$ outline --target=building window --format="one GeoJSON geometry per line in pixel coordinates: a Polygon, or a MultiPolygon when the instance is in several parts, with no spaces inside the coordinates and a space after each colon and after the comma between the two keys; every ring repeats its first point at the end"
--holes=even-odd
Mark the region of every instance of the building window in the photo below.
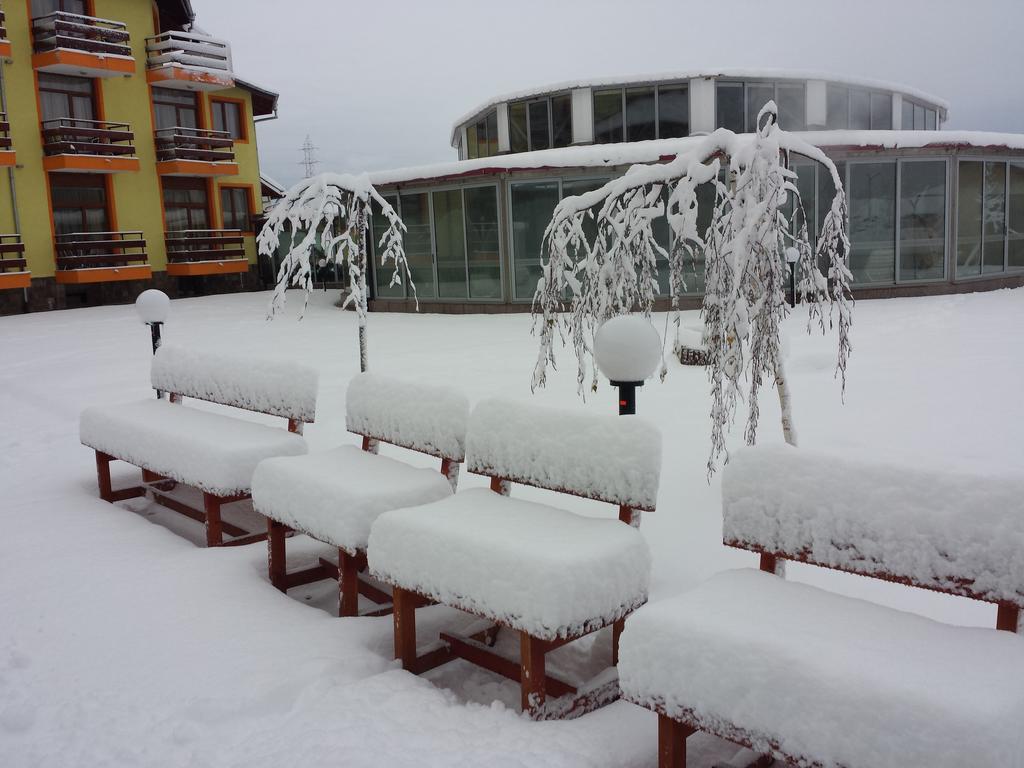
{"type": "Polygon", "coordinates": [[[250,200],[251,189],[242,187],[221,187],[220,192],[223,225],[225,229],[239,230],[243,232],[252,232],[253,230],[250,200]]]}
{"type": "Polygon", "coordinates": [[[1008,267],[1012,269],[1024,268],[1024,165],[1010,164],[1008,178],[1008,267]]]}
{"type": "Polygon", "coordinates": [[[624,89],[609,89],[594,92],[594,143],[608,143],[641,141],[659,138],[671,138],[689,135],[689,103],[687,86],[674,84],[663,86],[641,86],[624,89]]]}
{"type": "Polygon", "coordinates": [[[1024,168],[998,161],[964,161],[959,163],[957,276],[972,276],[1001,272],[1008,267],[1017,268],[1024,266],[1024,231],[1024,168]]]}
{"type": "Polygon", "coordinates": [[[526,102],[518,102],[508,105],[509,117],[510,151],[514,153],[525,152],[529,150],[529,139],[527,131],[527,107],[526,102]]]}
{"type": "Polygon", "coordinates": [[[572,121],[571,98],[569,94],[560,94],[547,98],[510,103],[508,108],[510,149],[513,153],[569,146],[572,142],[572,121]]]}
{"type": "Polygon", "coordinates": [[[437,295],[441,298],[466,298],[468,292],[466,262],[466,244],[464,236],[462,191],[458,189],[433,192],[433,224],[436,247],[437,295]]]}
{"type": "Polygon", "coordinates": [[[594,142],[598,144],[605,143],[615,143],[623,141],[623,94],[622,89],[593,91],[594,142]]]}
{"type": "Polygon", "coordinates": [[[894,282],[896,234],[896,162],[850,163],[848,185],[850,222],[849,229],[851,245],[850,266],[855,282],[862,284],[879,283],[889,283],[894,282]]]}
{"type": "Polygon", "coordinates": [[[899,178],[900,188],[899,207],[899,279],[904,280],[940,279],[945,276],[946,210],[946,161],[901,161],[899,178]]]}
{"type": "MultiPolygon", "coordinates": [[[[95,98],[93,79],[46,73],[39,73],[38,79],[40,103],[43,121],[47,121],[68,118],[85,121],[95,120],[95,98]]],[[[73,127],[84,127],[73,122],[73,127]]]]}
{"type": "Polygon", "coordinates": [[[157,129],[179,128],[199,128],[197,97],[195,93],[164,88],[152,88],[154,113],[157,129]]]}
{"type": "Polygon", "coordinates": [[[171,232],[194,230],[210,230],[209,201],[207,183],[205,179],[186,177],[163,177],[163,192],[165,223],[166,231],[171,232]]]}
{"type": "Polygon", "coordinates": [[[892,96],[888,93],[872,92],[870,96],[870,126],[872,130],[892,130],[892,96]]]}
{"type": "Polygon", "coordinates": [[[626,135],[625,140],[631,142],[635,141],[652,140],[656,138],[656,119],[655,92],[654,88],[648,87],[646,88],[631,88],[625,90],[625,127],[626,135]]]}
{"type": "Polygon", "coordinates": [[[768,101],[774,100],[777,106],[778,123],[781,128],[792,131],[801,131],[806,129],[806,87],[803,83],[743,82],[726,82],[716,83],[716,125],[740,133],[754,133],[757,128],[757,115],[768,101]]]}
{"type": "Polygon", "coordinates": [[[542,273],[542,259],[543,235],[560,197],[559,181],[549,181],[511,184],[511,218],[514,270],[514,298],[519,299],[533,299],[537,283],[542,273]]]}
{"type": "Polygon", "coordinates": [[[496,110],[493,110],[475,123],[467,126],[467,157],[472,159],[492,156],[498,154],[498,141],[497,118],[496,110]]]}
{"type": "Polygon", "coordinates": [[[31,5],[32,18],[36,18],[58,12],[62,12],[80,15],[87,15],[88,8],[86,0],[32,0],[31,5]]]}
{"type": "Polygon", "coordinates": [[[500,257],[500,228],[498,214],[497,187],[477,187],[464,189],[465,207],[465,225],[469,287],[469,297],[475,299],[497,299],[502,297],[500,257]]]}
{"type": "Polygon", "coordinates": [[[243,106],[241,102],[216,99],[210,100],[213,130],[227,132],[232,139],[245,141],[246,137],[243,106]]]}
{"type": "MultiPolygon", "coordinates": [[[[371,225],[374,236],[370,238],[370,243],[374,256],[375,296],[386,298],[397,298],[404,297],[406,292],[405,278],[402,274],[402,284],[391,286],[392,271],[390,265],[386,268],[382,267],[380,259],[376,254],[380,238],[388,228],[388,222],[380,206],[375,200],[371,200],[371,225]]],[[[399,209],[398,197],[394,195],[383,195],[386,201],[397,213],[399,209]]]]}
{"type": "Polygon", "coordinates": [[[109,232],[109,222],[107,192],[104,177],[94,174],[49,173],[54,226],[56,235],[90,232],[109,232]]]}
{"type": "Polygon", "coordinates": [[[530,150],[541,150],[550,148],[551,144],[550,139],[549,113],[547,100],[528,102],[529,140],[530,150]]]}
{"type": "Polygon", "coordinates": [[[827,84],[827,103],[826,124],[828,129],[847,129],[849,125],[849,88],[841,85],[827,84]]]}
{"type": "Polygon", "coordinates": [[[690,131],[689,106],[688,86],[659,86],[657,98],[658,118],[658,138],[673,138],[689,136],[690,131]]]}
{"type": "Polygon", "coordinates": [[[413,282],[415,283],[417,295],[424,298],[433,298],[437,296],[435,286],[429,193],[401,193],[399,200],[401,218],[407,229],[404,236],[405,252],[413,282]]]}
{"type": "Polygon", "coordinates": [[[550,98],[552,118],[552,144],[555,148],[568,147],[572,142],[572,119],[571,98],[569,94],[556,95],[550,98]]]}

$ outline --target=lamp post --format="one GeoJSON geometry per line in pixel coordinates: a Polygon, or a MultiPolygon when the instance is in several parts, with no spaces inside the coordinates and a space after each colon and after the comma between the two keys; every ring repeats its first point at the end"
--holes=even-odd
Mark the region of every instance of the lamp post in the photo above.
{"type": "MultiPolygon", "coordinates": [[[[135,309],[141,321],[150,326],[153,354],[155,355],[161,343],[161,327],[168,315],[170,302],[169,298],[164,292],[154,289],[148,289],[139,295],[135,303],[135,309]]],[[[161,390],[157,390],[157,399],[162,399],[164,394],[161,390]]]]}
{"type": "Polygon", "coordinates": [[[594,350],[595,361],[599,369],[619,391],[618,406],[620,415],[636,414],[636,389],[653,375],[661,358],[662,350],[661,339],[657,331],[647,319],[639,315],[620,315],[607,320],[599,329],[595,337],[594,350]]]}
{"type": "Polygon", "coordinates": [[[785,252],[786,260],[790,268],[790,302],[791,308],[795,308],[796,300],[796,265],[799,259],[799,251],[794,247],[788,247],[785,252]]]}

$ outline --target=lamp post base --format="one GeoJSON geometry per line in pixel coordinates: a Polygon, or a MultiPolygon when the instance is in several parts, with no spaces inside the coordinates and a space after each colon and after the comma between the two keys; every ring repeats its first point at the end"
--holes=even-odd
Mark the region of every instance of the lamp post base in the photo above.
{"type": "Polygon", "coordinates": [[[636,389],[643,386],[643,382],[624,382],[610,381],[611,384],[619,389],[618,408],[619,415],[635,415],[636,411],[636,389]]]}

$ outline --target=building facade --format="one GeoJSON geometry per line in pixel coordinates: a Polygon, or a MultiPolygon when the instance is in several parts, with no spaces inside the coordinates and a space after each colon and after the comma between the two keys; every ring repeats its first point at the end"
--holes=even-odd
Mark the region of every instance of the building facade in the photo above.
{"type": "MultiPolygon", "coordinates": [[[[529,310],[540,271],[544,231],[560,198],[594,189],[635,164],[669,160],[700,136],[719,128],[751,133],[759,108],[770,99],[777,103],[781,128],[802,134],[838,163],[848,197],[854,296],[881,297],[970,291],[1024,285],[1024,135],[941,130],[950,108],[943,100],[904,86],[811,73],[733,70],[564,83],[491,99],[455,121],[450,141],[459,159],[451,163],[370,174],[373,182],[399,212],[408,229],[405,243],[421,311],[496,312],[529,310]]],[[[812,240],[834,192],[829,177],[809,159],[792,157],[812,240]]],[[[372,306],[379,310],[407,310],[415,306],[407,286],[390,287],[390,274],[376,270],[372,306]]],[[[697,263],[687,276],[688,305],[697,306],[702,294],[703,266],[697,263]]],[[[661,220],[662,246],[670,246],[669,226],[661,220]]],[[[667,271],[660,278],[667,292],[667,271]]]]}
{"type": "Polygon", "coordinates": [[[0,313],[129,301],[142,290],[157,286],[175,297],[257,286],[255,235],[262,199],[255,123],[276,116],[277,95],[238,78],[233,72],[229,42],[191,30],[194,14],[189,0],[8,0],[3,5],[0,77],[0,199],[0,313]]]}

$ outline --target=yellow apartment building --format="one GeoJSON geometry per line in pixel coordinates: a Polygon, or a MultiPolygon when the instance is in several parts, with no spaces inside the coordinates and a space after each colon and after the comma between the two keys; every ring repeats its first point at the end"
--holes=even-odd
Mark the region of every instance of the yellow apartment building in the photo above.
{"type": "Polygon", "coordinates": [[[157,287],[176,297],[258,286],[255,232],[262,205],[255,122],[276,117],[277,95],[234,76],[229,42],[190,30],[194,16],[190,0],[4,0],[0,17],[0,258],[0,314],[128,301],[145,288],[157,287]]]}

